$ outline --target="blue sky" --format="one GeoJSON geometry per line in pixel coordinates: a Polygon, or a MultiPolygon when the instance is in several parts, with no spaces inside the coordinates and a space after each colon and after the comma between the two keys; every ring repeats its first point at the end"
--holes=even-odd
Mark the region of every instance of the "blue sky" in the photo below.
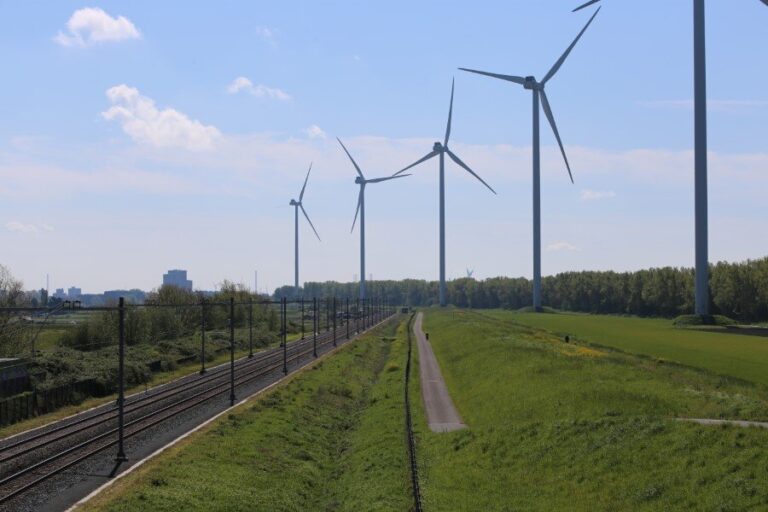
{"type": "MultiPolygon", "coordinates": [[[[427,152],[444,131],[452,76],[457,78],[452,149],[500,192],[496,198],[451,163],[448,168],[448,275],[457,278],[473,267],[477,277],[531,275],[530,95],[517,86],[456,71],[461,66],[511,74],[543,76],[588,19],[591,11],[571,14],[575,1],[528,1],[492,2],[218,2],[215,6],[188,2],[0,2],[0,47],[5,63],[0,114],[0,260],[30,287],[39,287],[50,272],[53,287],[76,285],[90,291],[124,287],[153,288],[167,268],[187,268],[197,287],[210,288],[225,278],[251,283],[254,269],[259,269],[261,287],[292,282],[292,210],[287,203],[299,191],[308,163],[315,162],[304,203],[324,241],[316,242],[305,224],[301,228],[302,280],[351,279],[357,271],[357,232],[349,234],[356,198],[353,170],[334,140],[339,135],[369,175],[389,175],[427,152]]],[[[692,121],[692,21],[690,0],[608,1],[547,90],[577,181],[571,186],[547,125],[542,125],[544,274],[573,269],[632,269],[664,265],[693,265],[692,121]]],[[[767,87],[768,11],[758,0],[708,1],[709,144],[710,148],[710,260],[739,260],[768,254],[768,240],[761,236],[768,213],[767,87]]],[[[368,187],[368,269],[376,278],[437,277],[437,163],[430,161],[405,180],[368,187]]]]}

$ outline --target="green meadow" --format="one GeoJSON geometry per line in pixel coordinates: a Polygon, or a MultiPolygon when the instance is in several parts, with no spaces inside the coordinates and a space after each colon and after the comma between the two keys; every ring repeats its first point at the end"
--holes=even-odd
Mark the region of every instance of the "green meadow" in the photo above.
{"type": "MultiPolygon", "coordinates": [[[[768,392],[765,387],[651,358],[575,343],[565,344],[561,336],[523,325],[519,315],[455,310],[429,310],[424,321],[452,397],[469,429],[447,434],[434,434],[426,428],[423,416],[418,416],[420,460],[425,510],[455,511],[484,510],[586,510],[765,510],[768,506],[768,464],[764,455],[768,440],[768,430],[753,428],[703,426],[676,421],[675,417],[768,419],[768,392]]],[[[690,332],[685,337],[703,334],[690,332]]]]}
{"type": "Polygon", "coordinates": [[[548,314],[514,313],[497,310],[481,312],[490,317],[547,330],[562,336],[567,334],[580,340],[637,354],[663,359],[762,384],[768,384],[768,337],[751,336],[727,333],[723,328],[700,329],[675,327],[671,320],[632,317],[567,313],[548,314]]]}

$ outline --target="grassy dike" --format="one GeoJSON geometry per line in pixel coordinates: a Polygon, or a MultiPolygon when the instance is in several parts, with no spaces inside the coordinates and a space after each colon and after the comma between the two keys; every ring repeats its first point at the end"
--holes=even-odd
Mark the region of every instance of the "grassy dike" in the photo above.
{"type": "Polygon", "coordinates": [[[564,342],[549,332],[520,325],[516,320],[490,317],[477,312],[458,310],[427,310],[424,324],[455,404],[469,429],[436,435],[426,428],[422,413],[417,414],[421,487],[426,511],[539,511],[688,510],[743,511],[768,509],[768,431],[760,428],[710,427],[674,421],[676,417],[768,419],[768,392],[765,387],[643,357],[564,342]]]}
{"type": "Polygon", "coordinates": [[[230,511],[401,511],[410,510],[411,500],[404,432],[402,382],[406,353],[406,320],[402,317],[365,336],[289,379],[289,381],[216,421],[146,464],[86,504],[81,510],[92,511],[209,511],[213,510],[230,511]]]}

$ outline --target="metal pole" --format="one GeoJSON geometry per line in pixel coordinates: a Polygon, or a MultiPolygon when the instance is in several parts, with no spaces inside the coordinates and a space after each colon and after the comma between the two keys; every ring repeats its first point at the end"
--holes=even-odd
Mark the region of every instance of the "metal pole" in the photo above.
{"type": "Polygon", "coordinates": [[[360,301],[359,297],[356,301],[355,316],[356,330],[356,334],[359,334],[360,330],[360,301]]]}
{"type": "Polygon", "coordinates": [[[350,327],[349,306],[349,297],[347,297],[346,300],[345,308],[346,310],[345,314],[346,332],[346,338],[349,339],[350,337],[350,327]]]}
{"type": "Polygon", "coordinates": [[[317,349],[317,342],[318,320],[318,302],[316,296],[313,300],[313,356],[318,358],[317,349]]]}
{"type": "Polygon", "coordinates": [[[305,326],[304,313],[305,315],[304,306],[304,298],[302,295],[301,302],[301,333],[302,331],[301,337],[302,341],[305,337],[305,326]]]}
{"type": "Polygon", "coordinates": [[[199,373],[202,375],[206,373],[205,362],[206,357],[205,354],[205,329],[206,331],[205,320],[206,311],[205,304],[205,298],[203,297],[201,301],[201,368],[199,373]]]}
{"type": "Polygon", "coordinates": [[[127,461],[124,449],[124,403],[125,399],[124,388],[125,383],[124,374],[125,344],[125,339],[124,335],[125,329],[125,312],[124,297],[119,297],[119,348],[118,387],[118,452],[116,458],[117,463],[127,461]]]}
{"type": "Polygon", "coordinates": [[[326,298],[325,302],[326,318],[326,331],[330,331],[330,301],[326,298]]]}
{"type": "Polygon", "coordinates": [[[234,297],[230,297],[230,316],[229,320],[230,326],[230,405],[233,406],[236,400],[235,393],[235,359],[234,354],[235,350],[234,348],[235,344],[234,325],[234,297]]]}
{"type": "Polygon", "coordinates": [[[336,318],[337,306],[336,298],[334,295],[333,302],[333,346],[335,347],[337,346],[336,333],[337,322],[336,318]]]}
{"type": "Polygon", "coordinates": [[[287,364],[287,324],[286,320],[287,306],[287,301],[284,296],[281,300],[281,311],[282,325],[281,327],[282,331],[283,353],[283,373],[287,375],[288,371],[287,364]]]}
{"type": "Polygon", "coordinates": [[[708,211],[707,172],[707,112],[705,30],[705,0],[694,0],[694,87],[695,139],[695,314],[702,316],[709,315],[708,278],[708,211]]]}
{"type": "Polygon", "coordinates": [[[252,358],[254,354],[253,353],[253,306],[252,299],[249,298],[249,314],[248,318],[249,330],[249,358],[252,358]]]}
{"type": "Polygon", "coordinates": [[[365,269],[365,212],[364,191],[365,183],[363,183],[360,198],[360,274],[359,293],[361,298],[365,298],[366,294],[365,269]]]}
{"type": "Polygon", "coordinates": [[[439,270],[440,274],[439,291],[439,302],[441,307],[446,307],[446,271],[445,267],[446,263],[445,250],[445,192],[444,159],[445,153],[441,150],[440,155],[439,182],[439,270]]]}
{"type": "Polygon", "coordinates": [[[542,305],[541,296],[541,239],[540,198],[540,150],[539,117],[539,90],[534,88],[533,93],[533,261],[533,307],[535,311],[539,311],[542,305]]]}
{"type": "Polygon", "coordinates": [[[299,240],[298,217],[298,213],[299,205],[294,205],[295,213],[295,274],[294,289],[293,293],[298,295],[299,283],[299,240]]]}

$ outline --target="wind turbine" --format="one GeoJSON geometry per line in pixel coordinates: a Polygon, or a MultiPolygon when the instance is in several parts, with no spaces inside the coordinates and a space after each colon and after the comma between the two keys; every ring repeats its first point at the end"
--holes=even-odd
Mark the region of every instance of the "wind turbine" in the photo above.
{"type": "Polygon", "coordinates": [[[537,81],[534,76],[522,77],[492,73],[464,68],[459,69],[470,72],[504,80],[521,85],[527,90],[531,90],[533,98],[533,306],[536,311],[541,310],[541,229],[540,206],[540,151],[539,106],[540,100],[542,107],[560,148],[570,179],[573,184],[572,173],[555,121],[545,90],[546,83],[555,75],[579,40],[592,22],[600,8],[593,15],[571,44],[550,69],[541,81],[537,81]]]}
{"type": "Polygon", "coordinates": [[[452,81],[451,95],[448,119],[444,142],[435,142],[433,146],[433,150],[421,159],[399,171],[394,175],[396,176],[405,171],[436,156],[439,156],[439,236],[440,254],[439,258],[440,274],[439,296],[440,306],[446,306],[445,252],[445,167],[444,158],[446,153],[456,163],[485,185],[490,191],[496,194],[495,191],[448,148],[448,144],[451,130],[452,110],[454,94],[454,81],[452,81]]]}
{"type": "Polygon", "coordinates": [[[409,174],[370,179],[366,179],[360,168],[351,155],[341,140],[337,138],[338,141],[356,169],[358,175],[354,180],[360,187],[358,202],[351,230],[352,233],[359,213],[361,218],[360,229],[360,285],[359,296],[361,300],[365,299],[365,188],[368,183],[378,183],[408,176],[409,174]]]}
{"type": "Polygon", "coordinates": [[[300,193],[298,201],[292,198],[289,204],[294,207],[295,213],[295,270],[294,293],[298,293],[299,285],[299,217],[298,213],[300,209],[319,241],[320,238],[302,203],[309,176],[312,168],[312,164],[310,164],[305,180],[300,193]]]}
{"type": "MultiPolygon", "coordinates": [[[[695,171],[694,175],[695,197],[695,314],[702,317],[709,317],[708,262],[708,203],[707,180],[707,114],[706,71],[705,0],[693,0],[694,44],[694,142],[695,171]]],[[[601,0],[591,0],[572,10],[576,12],[601,0]]],[[[768,0],[759,0],[767,6],[768,0]]]]}

